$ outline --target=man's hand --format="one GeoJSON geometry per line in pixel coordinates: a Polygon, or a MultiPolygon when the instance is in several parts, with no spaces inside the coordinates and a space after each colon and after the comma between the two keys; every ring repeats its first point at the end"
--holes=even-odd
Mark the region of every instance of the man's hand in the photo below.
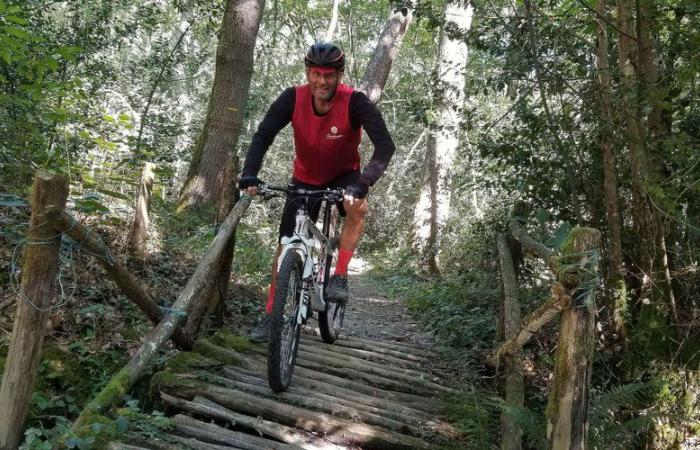
{"type": "Polygon", "coordinates": [[[355,202],[363,199],[367,196],[369,188],[369,184],[361,180],[359,180],[347,186],[345,190],[344,200],[348,202],[351,206],[355,202]]]}
{"type": "Polygon", "coordinates": [[[253,196],[257,195],[259,185],[263,184],[262,180],[261,180],[255,176],[247,175],[242,175],[239,181],[239,189],[244,190],[248,195],[253,196]]]}

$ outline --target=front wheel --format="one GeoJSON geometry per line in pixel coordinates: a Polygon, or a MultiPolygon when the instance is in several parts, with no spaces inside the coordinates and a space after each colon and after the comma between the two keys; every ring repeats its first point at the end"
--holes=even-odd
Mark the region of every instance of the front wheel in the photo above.
{"type": "Polygon", "coordinates": [[[290,251],[284,257],[278,274],[273,311],[271,317],[268,362],[268,381],[271,388],[274,392],[282,392],[287,389],[291,381],[299,340],[302,324],[297,321],[302,295],[302,287],[303,265],[301,256],[296,251],[290,251]]]}

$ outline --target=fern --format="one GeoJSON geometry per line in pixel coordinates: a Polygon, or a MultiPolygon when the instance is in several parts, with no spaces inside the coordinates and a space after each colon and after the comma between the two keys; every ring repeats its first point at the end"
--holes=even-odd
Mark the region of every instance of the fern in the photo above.
{"type": "Polygon", "coordinates": [[[640,443],[640,439],[660,420],[668,419],[669,413],[644,408],[644,405],[648,405],[661,386],[659,382],[643,382],[626,384],[613,387],[606,392],[600,394],[592,399],[589,418],[590,422],[589,440],[591,448],[596,449],[626,450],[640,443]]]}

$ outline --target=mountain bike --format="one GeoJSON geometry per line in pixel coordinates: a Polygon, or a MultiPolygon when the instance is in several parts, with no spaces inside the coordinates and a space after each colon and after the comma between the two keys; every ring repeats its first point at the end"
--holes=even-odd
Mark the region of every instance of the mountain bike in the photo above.
{"type": "Polygon", "coordinates": [[[318,312],[319,329],[323,340],[332,344],[338,337],[342,326],[345,310],[345,304],[327,301],[324,295],[332,270],[337,260],[338,229],[333,208],[343,200],[344,189],[327,189],[313,190],[262,184],[259,188],[260,195],[267,199],[277,196],[284,196],[299,204],[293,236],[281,238],[282,251],[279,258],[273,310],[271,316],[268,358],[268,382],[273,392],[284,392],[290,384],[298,347],[301,330],[314,311],[318,312]],[[309,206],[312,201],[322,201],[322,223],[320,231],[309,215],[309,206]]]}

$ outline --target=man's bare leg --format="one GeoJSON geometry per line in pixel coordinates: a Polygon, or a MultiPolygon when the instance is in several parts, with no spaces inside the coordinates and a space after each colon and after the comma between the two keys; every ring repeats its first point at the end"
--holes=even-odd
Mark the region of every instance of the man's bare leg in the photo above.
{"type": "Polygon", "coordinates": [[[348,267],[363,231],[368,204],[366,199],[353,199],[344,201],[344,206],[346,213],[345,223],[341,232],[339,245],[338,258],[334,274],[330,279],[328,289],[326,292],[328,300],[344,303],[348,300],[347,273],[348,267]]]}
{"type": "Polygon", "coordinates": [[[341,232],[339,244],[339,249],[355,252],[354,251],[362,234],[365,222],[365,217],[368,210],[368,203],[366,198],[364,199],[355,199],[352,203],[348,200],[344,200],[343,205],[346,212],[346,217],[341,232]]]}

